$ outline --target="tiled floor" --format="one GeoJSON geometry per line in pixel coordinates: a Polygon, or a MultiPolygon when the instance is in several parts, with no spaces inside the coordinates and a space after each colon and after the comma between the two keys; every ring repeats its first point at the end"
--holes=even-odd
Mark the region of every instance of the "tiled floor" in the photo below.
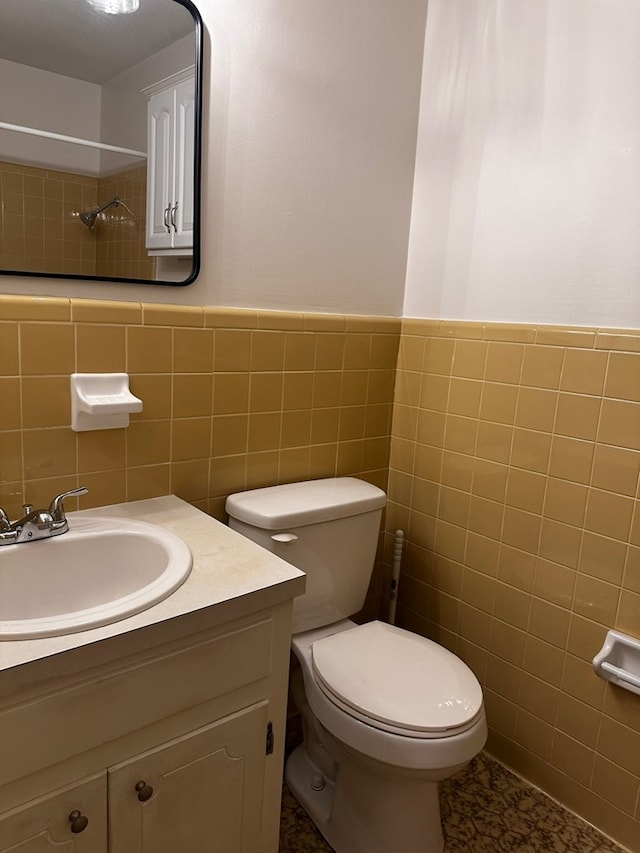
{"type": "MultiPolygon", "coordinates": [[[[485,753],[481,753],[469,766],[441,785],[441,805],[443,828],[446,841],[445,853],[559,853],[621,853],[622,849],[542,793],[513,774],[485,753]]],[[[332,849],[323,839],[285,785],[283,795],[280,853],[332,853],[332,849]]]]}

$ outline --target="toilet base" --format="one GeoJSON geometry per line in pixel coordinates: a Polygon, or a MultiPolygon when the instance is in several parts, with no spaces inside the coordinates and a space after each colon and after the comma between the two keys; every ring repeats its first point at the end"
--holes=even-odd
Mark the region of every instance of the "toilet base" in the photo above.
{"type": "Polygon", "coordinates": [[[330,818],[334,787],[333,782],[323,776],[319,770],[308,757],[304,745],[300,744],[291,754],[286,763],[285,774],[287,785],[314,823],[326,837],[324,830],[330,818]],[[324,788],[314,787],[314,780],[321,776],[324,781],[324,788]]]}
{"type": "Polygon", "coordinates": [[[441,826],[437,783],[403,777],[379,775],[361,767],[346,754],[340,756],[335,782],[325,777],[311,760],[303,743],[293,751],[286,764],[285,777],[290,789],[324,837],[337,853],[396,853],[443,853],[444,841],[441,826]],[[324,779],[324,786],[319,790],[319,780],[324,779]]]}

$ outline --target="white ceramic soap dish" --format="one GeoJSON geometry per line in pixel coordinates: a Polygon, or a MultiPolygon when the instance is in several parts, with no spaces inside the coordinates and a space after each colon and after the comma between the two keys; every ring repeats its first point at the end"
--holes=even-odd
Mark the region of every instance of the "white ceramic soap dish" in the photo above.
{"type": "Polygon", "coordinates": [[[99,430],[125,427],[129,425],[129,414],[143,411],[143,402],[129,391],[129,377],[126,373],[101,374],[71,374],[71,426],[74,431],[99,430]]]}

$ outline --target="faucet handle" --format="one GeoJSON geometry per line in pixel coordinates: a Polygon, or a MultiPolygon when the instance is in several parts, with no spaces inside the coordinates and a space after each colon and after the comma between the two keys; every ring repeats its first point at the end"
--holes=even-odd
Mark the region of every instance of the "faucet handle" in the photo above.
{"type": "Polygon", "coordinates": [[[64,500],[70,497],[80,496],[89,492],[88,488],[84,487],[79,488],[68,491],[56,496],[51,503],[48,510],[55,522],[62,522],[66,518],[63,504],[64,500]]]}

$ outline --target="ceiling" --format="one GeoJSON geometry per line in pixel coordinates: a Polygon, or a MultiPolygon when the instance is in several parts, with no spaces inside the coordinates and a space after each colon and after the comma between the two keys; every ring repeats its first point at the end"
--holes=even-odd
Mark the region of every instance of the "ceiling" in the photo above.
{"type": "Polygon", "coordinates": [[[83,0],[0,0],[0,58],[98,84],[103,84],[143,59],[166,47],[194,30],[194,19],[186,8],[173,0],[140,0],[140,9],[134,13],[123,15],[112,15],[99,12],[83,0]]]}

